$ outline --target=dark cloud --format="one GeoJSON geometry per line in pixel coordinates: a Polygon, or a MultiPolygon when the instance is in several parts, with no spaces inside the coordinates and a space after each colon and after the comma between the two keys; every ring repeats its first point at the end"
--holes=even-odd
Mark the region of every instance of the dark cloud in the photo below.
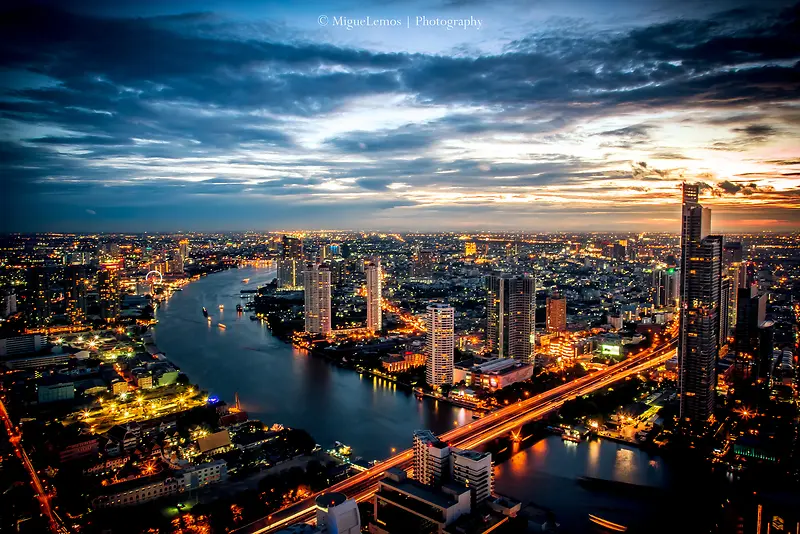
{"type": "MultiPolygon", "coordinates": [[[[540,186],[593,184],[611,176],[656,181],[679,179],[683,169],[656,169],[644,162],[631,163],[631,171],[596,172],[599,157],[532,153],[530,161],[490,162],[466,152],[453,156],[435,152],[450,139],[535,136],[538,143],[558,146],[576,126],[609,116],[677,109],[716,110],[719,115],[697,121],[730,128],[736,138],[711,140],[711,149],[737,151],[787,135],[798,116],[794,104],[800,96],[800,8],[726,11],[710,17],[589,31],[582,22],[539,29],[494,54],[472,52],[447,55],[381,52],[312,42],[271,24],[257,29],[210,12],[153,17],[101,16],[103,4],[92,0],[64,12],[50,4],[20,7],[0,14],[0,54],[5,68],[0,79],[0,163],[4,192],[37,206],[36,198],[47,197],[52,216],[63,216],[53,205],[91,198],[118,204],[122,187],[130,199],[152,190],[165,193],[173,203],[197,196],[234,198],[325,199],[333,183],[351,193],[386,193],[391,183],[407,183],[414,187],[524,194],[540,186]],[[417,107],[434,106],[451,110],[443,119],[375,132],[354,124],[350,132],[325,138],[318,154],[297,139],[298,123],[324,132],[326,124],[312,121],[335,114],[357,98],[402,94],[417,107]]],[[[657,146],[657,124],[642,123],[600,132],[601,149],[635,149],[655,159],[688,160],[678,149],[657,146]]],[[[760,195],[773,200],[779,193],[755,183],[724,182],[710,187],[719,197],[760,195]]],[[[387,210],[414,204],[408,198],[382,199],[387,210]]],[[[606,168],[626,169],[629,163],[602,161],[606,168]]],[[[796,166],[796,157],[771,163],[796,166]]]]}

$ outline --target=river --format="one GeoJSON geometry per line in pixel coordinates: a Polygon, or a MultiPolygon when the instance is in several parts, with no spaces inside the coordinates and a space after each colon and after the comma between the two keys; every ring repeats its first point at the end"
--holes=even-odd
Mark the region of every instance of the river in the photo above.
{"type": "Polygon", "coordinates": [[[588,519],[591,514],[627,527],[627,533],[698,532],[709,531],[700,526],[708,520],[712,493],[709,489],[709,480],[697,472],[680,473],[676,466],[659,457],[630,446],[603,439],[592,439],[579,444],[563,441],[557,436],[549,436],[516,453],[506,462],[495,467],[495,488],[498,493],[551,510],[564,531],[571,533],[596,532],[609,532],[593,525],[588,519]],[[636,485],[625,491],[615,491],[611,488],[586,488],[578,483],[579,477],[588,477],[636,485]]]}
{"type": "MultiPolygon", "coordinates": [[[[241,289],[252,289],[273,279],[275,270],[243,268],[213,274],[185,286],[157,310],[156,342],[161,350],[202,388],[232,404],[236,391],[248,415],[269,424],[278,423],[307,430],[326,448],[337,439],[353,447],[353,454],[369,460],[387,458],[393,451],[410,447],[412,431],[423,428],[439,433],[472,420],[468,410],[426,398],[420,401],[408,390],[384,380],[337,367],[323,359],[310,356],[273,337],[264,324],[250,320],[248,311],[238,316],[235,305],[246,301],[240,298],[241,289]],[[214,322],[210,327],[200,311],[206,306],[214,322]],[[215,323],[222,322],[228,327],[221,330],[215,323]]],[[[497,492],[552,509],[567,532],[589,531],[588,514],[592,513],[631,527],[630,532],[661,532],[653,527],[654,517],[660,516],[659,525],[676,529],[675,515],[663,512],[674,504],[674,479],[664,460],[630,447],[607,441],[565,443],[556,437],[549,437],[518,453],[495,470],[497,492]],[[628,497],[583,489],[576,481],[582,475],[664,489],[658,499],[628,497]]]]}
{"type": "Polygon", "coordinates": [[[361,456],[367,460],[382,459],[391,455],[393,449],[400,450],[411,447],[411,434],[416,428],[442,432],[472,420],[472,411],[428,399],[418,401],[411,391],[388,381],[338,367],[320,358],[312,357],[273,337],[264,324],[249,319],[249,312],[237,315],[235,306],[246,301],[239,296],[242,289],[254,289],[275,277],[275,270],[248,267],[211,274],[185,286],[183,291],[174,293],[156,312],[158,323],[153,332],[157,345],[195,384],[231,404],[237,391],[243,408],[252,417],[269,424],[276,423],[307,430],[324,447],[331,446],[336,439],[352,447],[354,456],[361,456]],[[210,326],[201,313],[204,305],[214,318],[210,326]],[[217,322],[225,323],[227,329],[219,329],[217,322]],[[247,285],[241,282],[246,278],[251,279],[247,285]],[[225,311],[218,310],[221,303],[225,311]]]}

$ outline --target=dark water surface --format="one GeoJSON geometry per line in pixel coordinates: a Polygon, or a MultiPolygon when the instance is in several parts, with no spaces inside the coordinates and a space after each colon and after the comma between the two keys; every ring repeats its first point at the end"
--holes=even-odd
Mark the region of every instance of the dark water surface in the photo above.
{"type": "Polygon", "coordinates": [[[261,322],[249,320],[250,313],[236,314],[235,306],[247,302],[239,296],[242,289],[253,289],[270,281],[275,275],[274,269],[241,268],[210,275],[188,285],[157,310],[156,342],[160,349],[189,376],[193,382],[232,405],[236,391],[248,415],[269,424],[278,423],[307,430],[326,449],[337,439],[353,447],[353,454],[369,460],[390,457],[392,448],[400,450],[410,447],[413,429],[427,428],[440,432],[471,421],[472,411],[427,399],[418,401],[411,391],[386,381],[335,366],[323,359],[312,357],[275,338],[261,322]],[[205,305],[214,323],[210,326],[201,313],[205,305]],[[228,327],[223,330],[216,325],[220,321],[228,327]],[[248,285],[241,282],[244,278],[250,278],[248,285]],[[225,311],[218,310],[221,303],[225,311]]]}

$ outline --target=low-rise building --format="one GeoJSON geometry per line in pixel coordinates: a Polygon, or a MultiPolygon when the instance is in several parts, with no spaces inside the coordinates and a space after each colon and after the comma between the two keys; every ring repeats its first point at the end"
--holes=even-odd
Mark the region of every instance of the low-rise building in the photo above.
{"type": "Polygon", "coordinates": [[[501,389],[517,382],[530,379],[533,374],[533,365],[525,363],[509,358],[494,358],[478,364],[457,365],[458,370],[454,373],[454,377],[462,378],[468,387],[478,387],[491,390],[501,389]]]}
{"type": "Polygon", "coordinates": [[[97,508],[131,506],[149,502],[164,497],[174,495],[223,481],[227,478],[227,464],[223,459],[218,461],[193,466],[173,472],[167,471],[151,477],[138,478],[103,488],[103,492],[92,501],[92,505],[97,508]]]}
{"type": "Polygon", "coordinates": [[[446,527],[463,515],[468,515],[471,510],[471,498],[469,489],[446,484],[438,488],[429,487],[407,478],[404,471],[394,468],[388,470],[385,478],[380,481],[374,499],[374,511],[373,520],[369,526],[369,532],[375,534],[385,534],[419,532],[430,532],[443,533],[446,527]]]}
{"type": "Polygon", "coordinates": [[[52,383],[41,383],[37,385],[37,396],[39,404],[72,400],[75,398],[75,387],[73,382],[54,382],[52,383]]]}
{"type": "Polygon", "coordinates": [[[67,444],[62,444],[59,448],[59,459],[61,463],[65,463],[89,456],[97,452],[99,448],[98,438],[93,437],[81,438],[67,444]]]}

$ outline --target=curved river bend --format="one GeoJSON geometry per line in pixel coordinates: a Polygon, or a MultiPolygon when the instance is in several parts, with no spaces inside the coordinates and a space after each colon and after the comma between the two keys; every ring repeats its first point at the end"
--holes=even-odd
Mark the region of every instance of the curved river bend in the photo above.
{"type": "Polygon", "coordinates": [[[307,430],[325,449],[338,440],[351,446],[354,454],[368,460],[386,458],[394,448],[399,450],[411,447],[411,436],[414,429],[427,428],[439,433],[472,420],[471,411],[429,399],[418,401],[411,391],[384,380],[359,374],[352,370],[339,368],[320,358],[312,357],[275,338],[260,321],[250,321],[248,312],[238,316],[235,306],[246,301],[239,296],[242,289],[253,289],[270,281],[275,275],[274,269],[241,268],[209,275],[187,285],[182,292],[177,292],[157,310],[158,325],[154,328],[156,344],[194,383],[232,405],[236,391],[248,415],[267,424],[277,423],[307,430]],[[201,313],[204,305],[214,320],[210,326],[201,313]],[[219,329],[217,322],[225,323],[227,329],[219,329]],[[247,285],[241,283],[244,278],[251,279],[247,285]],[[218,310],[221,303],[225,311],[218,310]]]}

